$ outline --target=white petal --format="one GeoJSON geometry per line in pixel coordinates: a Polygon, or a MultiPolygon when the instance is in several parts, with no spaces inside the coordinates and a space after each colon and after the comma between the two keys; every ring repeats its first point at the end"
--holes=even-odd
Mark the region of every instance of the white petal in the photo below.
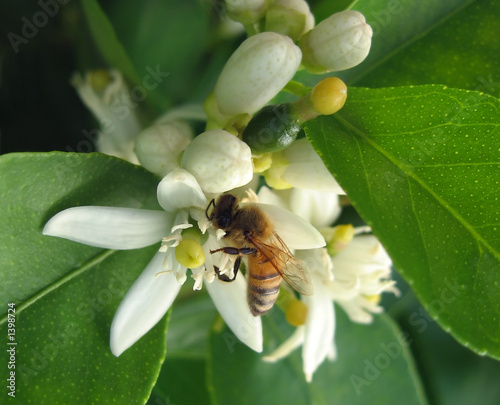
{"type": "Polygon", "coordinates": [[[162,318],[169,308],[177,295],[181,287],[172,273],[155,275],[163,270],[162,266],[166,253],[157,253],[127,293],[117,309],[111,325],[110,340],[111,351],[117,357],[144,335],[162,318]]]}
{"type": "Polygon", "coordinates": [[[266,186],[262,186],[259,190],[258,195],[258,202],[264,204],[268,204],[276,206],[283,209],[289,209],[289,203],[291,191],[293,189],[277,190],[272,190],[266,186]]]}
{"type": "Polygon", "coordinates": [[[335,267],[335,271],[344,274],[352,276],[357,275],[363,275],[377,271],[384,270],[388,277],[390,273],[390,268],[392,261],[376,237],[372,235],[355,236],[347,246],[336,254],[333,258],[333,262],[335,267]]]}
{"type": "Polygon", "coordinates": [[[206,198],[195,177],[185,170],[181,169],[175,169],[162,179],[158,186],[157,193],[159,205],[168,212],[173,212],[182,209],[193,207],[205,208],[207,204],[206,198]]]}
{"type": "Polygon", "coordinates": [[[270,217],[274,224],[275,230],[281,238],[290,249],[312,249],[322,247],[326,245],[326,243],[323,237],[316,228],[315,228],[307,221],[295,214],[291,212],[272,205],[258,203],[258,206],[270,217]]]}
{"type": "Polygon", "coordinates": [[[233,282],[224,282],[216,279],[211,283],[205,285],[217,309],[229,327],[238,338],[241,341],[256,352],[262,352],[263,341],[262,334],[262,325],[260,317],[254,317],[251,313],[246,298],[246,281],[243,274],[239,273],[233,282]]]}
{"type": "Polygon", "coordinates": [[[110,249],[124,250],[141,248],[158,242],[169,232],[174,217],[163,211],[147,210],[117,207],[83,206],[70,208],[60,212],[48,221],[43,230],[44,235],[56,236],[92,246],[110,249]]]}
{"type": "Polygon", "coordinates": [[[315,227],[319,229],[330,225],[337,219],[341,212],[338,194],[330,191],[323,191],[300,188],[294,188],[282,190],[270,190],[268,187],[264,186],[260,188],[258,195],[259,202],[267,204],[271,204],[289,210],[303,218],[315,227]]]}
{"type": "Polygon", "coordinates": [[[298,347],[303,344],[304,340],[304,326],[299,326],[290,337],[277,348],[270,354],[262,358],[263,361],[271,362],[275,362],[287,356],[292,352],[298,347]]]}
{"type": "Polygon", "coordinates": [[[315,294],[310,297],[304,297],[304,300],[308,306],[308,313],[305,328],[304,346],[302,350],[303,368],[307,381],[311,381],[314,372],[330,353],[335,330],[335,320],[333,304],[330,299],[326,290],[320,281],[314,284],[315,294]]]}
{"type": "Polygon", "coordinates": [[[325,191],[301,189],[293,188],[290,197],[290,210],[305,219],[318,229],[324,227],[329,226],[337,219],[341,212],[338,194],[330,191],[325,191]]]}
{"type": "Polygon", "coordinates": [[[300,188],[334,192],[334,193],[345,195],[345,193],[326,167],[321,159],[307,139],[308,138],[301,138],[293,143],[292,145],[283,151],[287,161],[290,162],[282,176],[282,179],[294,187],[300,188]]]}
{"type": "Polygon", "coordinates": [[[319,249],[297,250],[294,253],[296,257],[306,263],[307,267],[314,277],[318,278],[324,284],[328,286],[332,284],[332,280],[334,280],[333,267],[332,259],[328,254],[326,248],[317,248],[319,249]]]}
{"type": "MultiPolygon", "coordinates": [[[[342,308],[346,314],[347,314],[351,321],[358,323],[365,324],[370,324],[373,320],[373,316],[368,312],[364,310],[360,304],[356,299],[353,299],[349,301],[341,301],[343,300],[336,301],[342,308]]],[[[382,308],[381,309],[377,312],[381,312],[382,308]]]]}

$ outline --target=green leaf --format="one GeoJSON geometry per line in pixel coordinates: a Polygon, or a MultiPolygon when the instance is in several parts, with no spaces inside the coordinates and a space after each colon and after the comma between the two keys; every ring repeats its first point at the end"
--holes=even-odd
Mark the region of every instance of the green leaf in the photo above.
{"type": "Polygon", "coordinates": [[[414,290],[428,312],[460,342],[481,354],[500,358],[500,288],[500,239],[498,235],[499,216],[498,205],[500,146],[498,127],[500,123],[500,104],[496,98],[477,92],[451,89],[441,86],[425,86],[379,89],[350,88],[346,106],[334,116],[322,117],[307,123],[306,134],[326,165],[347,193],[354,206],[384,244],[398,269],[414,290]]]}
{"type": "MultiPolygon", "coordinates": [[[[7,336],[7,303],[14,303],[16,308],[15,336],[16,350],[16,399],[22,403],[71,403],[76,400],[81,403],[145,403],[153,386],[166,352],[166,320],[162,321],[136,344],[117,359],[109,350],[109,328],[115,311],[123,296],[157,250],[155,246],[144,249],[118,252],[89,247],[62,239],[42,235],[41,230],[46,221],[56,213],[68,207],[83,205],[107,205],[157,209],[156,192],[157,179],[146,171],[121,160],[98,154],[72,154],[58,153],[36,154],[27,153],[1,156],[0,161],[0,209],[3,214],[0,218],[0,264],[1,330],[2,336],[7,336]]],[[[6,351],[2,350],[0,362],[7,364],[6,351]]]]}
{"type": "Polygon", "coordinates": [[[478,0],[462,10],[447,21],[430,32],[400,52],[364,77],[356,84],[362,86],[373,87],[396,86],[435,83],[443,84],[452,87],[482,91],[498,97],[500,93],[500,80],[498,76],[500,69],[500,36],[497,32],[500,21],[500,2],[488,0],[478,0]]]}
{"type": "MultiPolygon", "coordinates": [[[[290,405],[315,404],[399,404],[403,396],[406,404],[426,404],[407,346],[406,337],[387,316],[377,316],[372,325],[361,325],[352,323],[342,311],[337,310],[336,331],[336,342],[338,357],[335,362],[325,361],[314,375],[312,384],[305,382],[299,353],[295,352],[286,358],[274,363],[266,363],[261,359],[262,355],[252,351],[240,343],[228,329],[221,324],[215,324],[210,339],[210,355],[208,367],[209,388],[212,394],[213,403],[220,405],[231,404],[285,403],[290,405]],[[239,371],[244,369],[244,376],[239,371]]],[[[266,344],[265,353],[288,337],[291,332],[273,315],[271,320],[267,315],[265,319],[266,344]]]]}
{"type": "Polygon", "coordinates": [[[154,405],[161,404],[173,405],[176,404],[186,404],[209,405],[210,401],[205,381],[206,359],[189,358],[179,357],[175,356],[171,358],[167,356],[166,360],[163,366],[156,385],[153,391],[154,395],[152,395],[148,404],[154,405]],[[157,397],[161,401],[156,401],[157,397]]]}
{"type": "Polygon", "coordinates": [[[167,338],[168,355],[164,363],[148,404],[155,405],[159,403],[172,404],[195,404],[199,405],[210,404],[209,396],[206,387],[206,374],[207,340],[209,331],[217,312],[209,295],[198,291],[193,294],[192,287],[186,288],[181,292],[173,305],[172,313],[169,322],[169,330],[167,338]],[[187,389],[195,383],[197,389],[187,389]]]}
{"type": "Polygon", "coordinates": [[[167,336],[167,344],[169,352],[169,357],[173,356],[181,358],[201,359],[205,359],[206,355],[206,343],[209,330],[217,313],[211,299],[208,295],[198,291],[193,296],[192,286],[187,286],[191,291],[187,294],[185,298],[180,297],[181,293],[174,304],[170,324],[171,327],[167,336]]]}
{"type": "Polygon", "coordinates": [[[476,402],[476,398],[481,398],[481,405],[497,405],[500,397],[500,388],[497,383],[500,377],[500,362],[488,357],[481,357],[459,344],[436,324],[419,304],[415,296],[409,291],[403,299],[399,301],[396,308],[404,307],[404,311],[399,313],[397,317],[402,329],[408,332],[412,340],[411,348],[413,352],[431,403],[443,405],[468,405],[476,402]]]}
{"type": "Polygon", "coordinates": [[[121,71],[126,78],[134,84],[140,83],[140,79],[123,46],[117,37],[115,31],[108,18],[100,6],[97,0],[85,0],[81,2],[88,23],[89,29],[102,56],[110,66],[121,71]]]}

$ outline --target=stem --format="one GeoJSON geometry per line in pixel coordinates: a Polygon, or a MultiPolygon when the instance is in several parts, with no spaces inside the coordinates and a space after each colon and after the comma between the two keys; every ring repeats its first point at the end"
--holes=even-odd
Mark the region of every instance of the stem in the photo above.
{"type": "Polygon", "coordinates": [[[299,97],[301,97],[307,94],[311,89],[302,84],[302,83],[295,81],[291,80],[287,84],[283,89],[283,90],[291,93],[298,96],[299,97]]]}

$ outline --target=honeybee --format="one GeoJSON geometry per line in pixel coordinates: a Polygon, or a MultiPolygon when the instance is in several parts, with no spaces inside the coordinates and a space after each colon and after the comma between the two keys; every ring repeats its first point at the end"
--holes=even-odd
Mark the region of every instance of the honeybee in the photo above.
{"type": "Polygon", "coordinates": [[[206,209],[206,216],[212,223],[215,229],[221,229],[225,231],[224,239],[228,242],[228,246],[209,251],[212,255],[217,252],[238,256],[234,263],[234,277],[231,279],[214,266],[219,279],[223,281],[233,281],[240,267],[243,256],[247,257],[247,298],[251,313],[255,316],[261,316],[270,310],[276,301],[279,293],[282,278],[296,291],[304,295],[313,295],[313,286],[304,263],[296,259],[276,232],[273,224],[269,217],[255,203],[250,203],[240,206],[236,197],[230,194],[222,194],[217,201],[212,200],[206,209]],[[210,214],[208,213],[211,207],[213,208],[210,214]]]}

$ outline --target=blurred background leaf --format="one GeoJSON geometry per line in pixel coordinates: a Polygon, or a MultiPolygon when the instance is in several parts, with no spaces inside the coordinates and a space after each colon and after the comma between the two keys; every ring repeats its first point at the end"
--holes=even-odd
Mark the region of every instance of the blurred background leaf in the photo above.
{"type": "MultiPolygon", "coordinates": [[[[338,352],[338,359],[333,362],[325,361],[314,374],[312,383],[305,383],[300,355],[300,349],[276,363],[262,362],[261,355],[252,351],[240,343],[228,329],[220,321],[215,324],[210,337],[210,354],[208,364],[208,382],[213,404],[271,404],[275,403],[300,404],[399,404],[403,395],[407,404],[427,404],[410,354],[406,347],[406,341],[396,325],[385,315],[375,317],[373,324],[361,325],[351,322],[343,312],[336,309],[336,341],[338,352]]],[[[284,316],[275,309],[263,319],[265,327],[266,337],[264,353],[268,353],[289,336],[293,330],[284,320],[284,316]]]]}

